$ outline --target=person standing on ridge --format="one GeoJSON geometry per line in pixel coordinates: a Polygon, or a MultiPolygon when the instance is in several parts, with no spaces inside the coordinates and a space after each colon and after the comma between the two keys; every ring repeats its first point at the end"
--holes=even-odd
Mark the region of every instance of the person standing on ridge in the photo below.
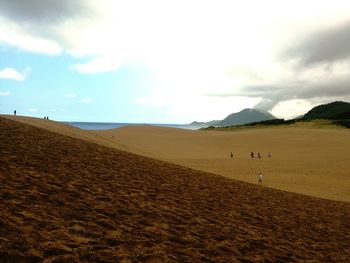
{"type": "Polygon", "coordinates": [[[16,116],[16,110],[14,110],[14,116],[16,116]]]}

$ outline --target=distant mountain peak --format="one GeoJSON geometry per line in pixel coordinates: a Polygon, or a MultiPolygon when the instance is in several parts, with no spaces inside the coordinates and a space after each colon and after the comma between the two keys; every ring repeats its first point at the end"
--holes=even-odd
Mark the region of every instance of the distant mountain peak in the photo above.
{"type": "Polygon", "coordinates": [[[271,114],[267,112],[263,112],[259,110],[251,108],[246,108],[237,113],[233,113],[229,115],[224,119],[218,123],[218,126],[229,126],[240,125],[255,122],[263,121],[272,119],[276,118],[271,114]]]}
{"type": "Polygon", "coordinates": [[[238,112],[228,115],[225,119],[221,120],[215,120],[208,122],[199,122],[195,121],[190,124],[190,125],[195,126],[205,127],[214,126],[222,126],[220,127],[245,124],[255,122],[263,121],[267,120],[276,119],[273,115],[267,112],[263,112],[259,110],[252,108],[246,108],[238,112]]]}

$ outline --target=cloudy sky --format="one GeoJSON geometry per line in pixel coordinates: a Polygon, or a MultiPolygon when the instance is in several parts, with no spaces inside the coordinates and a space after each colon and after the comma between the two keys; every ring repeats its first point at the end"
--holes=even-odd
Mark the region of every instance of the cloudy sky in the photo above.
{"type": "Polygon", "coordinates": [[[268,111],[278,117],[291,118],[299,115],[316,105],[337,100],[350,101],[350,1],[330,0],[287,1],[269,0],[222,1],[188,0],[167,1],[67,0],[0,0],[0,114],[12,114],[15,109],[18,114],[38,117],[49,116],[54,120],[67,121],[133,122],[150,123],[183,123],[221,119],[234,112],[253,107],[268,111]]]}

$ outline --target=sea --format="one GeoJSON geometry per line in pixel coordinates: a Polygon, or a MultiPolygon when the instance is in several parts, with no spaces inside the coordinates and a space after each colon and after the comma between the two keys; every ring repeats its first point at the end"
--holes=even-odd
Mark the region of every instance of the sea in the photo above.
{"type": "Polygon", "coordinates": [[[192,126],[187,124],[156,124],[136,123],[115,123],[95,122],[63,122],[66,124],[79,128],[83,130],[106,130],[124,127],[127,126],[136,126],[147,125],[151,126],[164,127],[177,128],[191,130],[196,130],[200,127],[196,126],[192,126]]]}

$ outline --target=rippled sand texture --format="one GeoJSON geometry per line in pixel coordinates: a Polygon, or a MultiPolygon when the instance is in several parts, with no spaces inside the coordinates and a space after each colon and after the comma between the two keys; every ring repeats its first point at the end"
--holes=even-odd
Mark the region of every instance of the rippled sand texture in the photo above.
{"type": "Polygon", "coordinates": [[[227,178],[124,152],[0,118],[0,212],[0,259],[4,262],[198,262],[248,262],[271,261],[285,262],[309,260],[315,262],[350,262],[350,204],[309,197],[236,181],[227,178]]]}

